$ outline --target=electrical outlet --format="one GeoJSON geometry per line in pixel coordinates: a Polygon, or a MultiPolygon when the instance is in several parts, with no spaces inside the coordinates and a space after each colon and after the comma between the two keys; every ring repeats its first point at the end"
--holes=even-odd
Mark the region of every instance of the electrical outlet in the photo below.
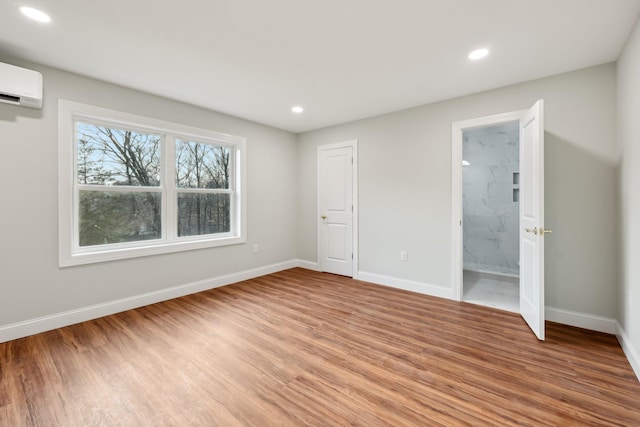
{"type": "Polygon", "coordinates": [[[400,253],[400,261],[403,262],[407,262],[408,260],[408,255],[407,251],[402,250],[400,253]]]}
{"type": "Polygon", "coordinates": [[[256,242],[254,245],[253,243],[253,253],[258,253],[259,251],[259,246],[256,242]]]}

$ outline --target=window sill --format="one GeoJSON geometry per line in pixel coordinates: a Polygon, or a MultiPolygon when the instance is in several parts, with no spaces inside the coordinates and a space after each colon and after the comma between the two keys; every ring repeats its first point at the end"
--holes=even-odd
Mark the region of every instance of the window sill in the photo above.
{"type": "Polygon", "coordinates": [[[185,251],[217,247],[241,244],[246,243],[246,238],[239,236],[233,236],[229,237],[219,238],[204,240],[176,242],[160,242],[156,244],[140,247],[112,249],[72,254],[70,253],[65,254],[61,247],[59,263],[59,267],[67,267],[120,260],[141,257],[180,252],[185,251]]]}

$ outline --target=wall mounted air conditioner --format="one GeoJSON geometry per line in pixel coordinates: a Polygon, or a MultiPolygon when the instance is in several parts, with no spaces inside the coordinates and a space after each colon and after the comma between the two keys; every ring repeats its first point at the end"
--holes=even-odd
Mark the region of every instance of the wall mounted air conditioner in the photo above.
{"type": "Polygon", "coordinates": [[[43,81],[43,77],[41,73],[23,68],[3,63],[0,63],[0,102],[23,106],[33,108],[42,108],[43,81]]]}

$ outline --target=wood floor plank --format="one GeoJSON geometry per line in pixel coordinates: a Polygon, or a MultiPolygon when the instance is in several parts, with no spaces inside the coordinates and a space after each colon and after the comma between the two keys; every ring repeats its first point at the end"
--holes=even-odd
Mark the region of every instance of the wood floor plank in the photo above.
{"type": "Polygon", "coordinates": [[[344,425],[383,426],[527,425],[532,426],[579,425],[640,426],[640,385],[614,336],[547,322],[547,341],[539,342],[517,314],[407,292],[342,277],[299,269],[294,269],[1,344],[0,345],[0,426],[340,426],[344,425]]]}

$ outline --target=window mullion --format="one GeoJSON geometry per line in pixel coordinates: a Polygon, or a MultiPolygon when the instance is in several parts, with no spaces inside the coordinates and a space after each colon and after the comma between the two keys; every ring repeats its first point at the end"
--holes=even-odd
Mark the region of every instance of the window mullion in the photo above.
{"type": "Polygon", "coordinates": [[[176,185],[175,179],[176,173],[176,159],[175,161],[176,152],[175,147],[177,138],[173,135],[166,135],[164,139],[163,154],[163,163],[162,186],[164,190],[163,205],[164,209],[163,216],[163,225],[166,233],[164,237],[167,241],[175,241],[177,236],[177,208],[176,204],[177,200],[176,185]]]}
{"type": "Polygon", "coordinates": [[[233,192],[232,190],[228,189],[206,188],[176,188],[176,193],[188,193],[211,194],[232,194],[233,192]]]}
{"type": "MultiPolygon", "coordinates": [[[[79,219],[79,194],[80,192],[77,186],[73,186],[72,193],[72,213],[73,217],[72,236],[71,240],[73,244],[72,250],[75,251],[80,247],[80,240],[79,236],[80,232],[79,219]]],[[[75,174],[74,177],[75,180],[75,174]]]]}
{"type": "Polygon", "coordinates": [[[72,210],[73,224],[71,230],[72,234],[71,238],[72,244],[72,253],[76,251],[80,246],[80,240],[79,236],[80,232],[79,219],[79,190],[77,185],[78,179],[77,173],[78,169],[78,164],[77,160],[78,156],[78,136],[75,131],[76,127],[76,120],[71,117],[73,143],[72,150],[72,157],[73,170],[71,174],[72,198],[72,210]]]}
{"type": "Polygon", "coordinates": [[[75,184],[75,188],[80,191],[107,192],[117,192],[140,193],[146,193],[161,192],[163,188],[159,187],[136,186],[118,185],[109,185],[87,184],[75,184]]]}

